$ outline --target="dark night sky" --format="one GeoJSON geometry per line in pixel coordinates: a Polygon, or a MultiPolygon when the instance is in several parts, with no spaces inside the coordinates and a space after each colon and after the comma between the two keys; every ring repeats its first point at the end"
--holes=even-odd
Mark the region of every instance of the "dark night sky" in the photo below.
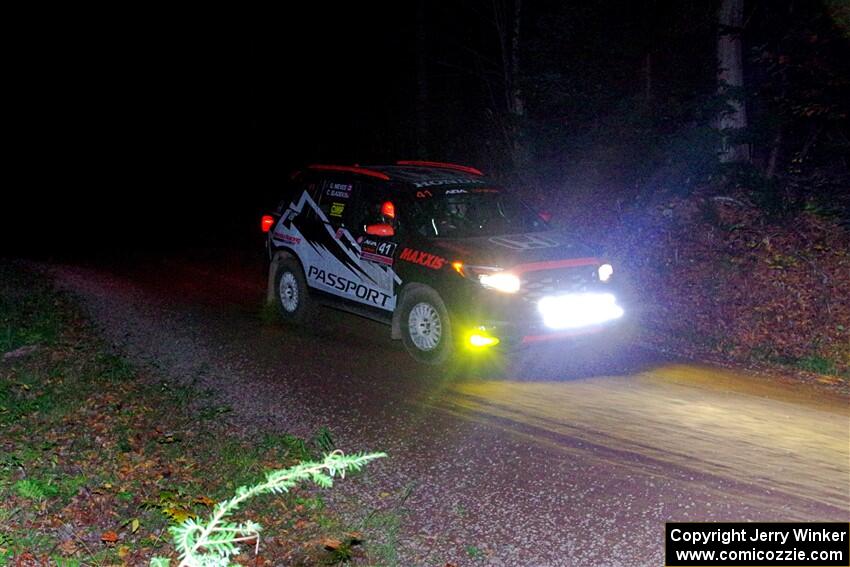
{"type": "Polygon", "coordinates": [[[139,240],[161,243],[192,240],[191,224],[206,216],[223,227],[204,239],[240,231],[267,202],[289,169],[313,160],[346,161],[407,157],[392,143],[375,152],[390,124],[405,137],[410,124],[413,65],[413,3],[338,3],[334,1],[264,13],[243,11],[161,13],[121,11],[109,14],[75,14],[45,22],[33,21],[26,60],[19,62],[22,81],[19,154],[27,163],[27,175],[19,180],[23,198],[18,211],[4,221],[3,245],[13,249],[24,242],[54,241],[59,233],[68,246],[98,246],[119,237],[136,246],[139,240]],[[52,217],[50,230],[33,229],[29,216],[52,217]],[[134,228],[122,237],[124,226],[134,228]]]}
{"type": "Polygon", "coordinates": [[[393,16],[393,9],[324,7],[272,13],[115,13],[108,23],[78,14],[68,22],[54,21],[38,28],[28,60],[21,62],[23,112],[20,116],[20,154],[28,163],[28,175],[20,180],[25,214],[47,207],[67,237],[92,236],[121,217],[139,229],[170,233],[189,214],[219,213],[226,208],[243,215],[252,213],[291,167],[316,158],[354,159],[353,140],[363,130],[406,111],[402,100],[408,85],[404,59],[411,49],[402,30],[384,23],[393,16]]]}
{"type": "MultiPolygon", "coordinates": [[[[3,205],[2,244],[6,249],[56,247],[83,250],[105,246],[186,245],[232,242],[253,238],[257,215],[273,198],[282,179],[293,168],[313,161],[366,162],[415,157],[416,1],[392,2],[314,2],[296,7],[288,3],[271,12],[254,9],[145,10],[124,8],[107,11],[34,13],[20,20],[21,39],[12,51],[15,103],[8,106],[16,126],[11,160],[23,171],[5,186],[7,205],[16,194],[17,207],[3,205]]],[[[535,67],[537,60],[563,72],[560,85],[570,94],[540,121],[567,125],[575,148],[596,143],[587,136],[619,106],[641,91],[640,65],[647,46],[656,45],[654,75],[656,92],[677,97],[679,102],[713,81],[713,3],[698,6],[667,0],[644,0],[640,3],[609,0],[568,5],[556,0],[525,2],[524,39],[538,57],[526,60],[526,69],[545,77],[547,70],[535,67]]],[[[429,158],[494,167],[494,127],[487,125],[491,96],[476,72],[476,57],[494,59],[497,54],[483,0],[428,1],[426,22],[430,109],[429,158]]]]}

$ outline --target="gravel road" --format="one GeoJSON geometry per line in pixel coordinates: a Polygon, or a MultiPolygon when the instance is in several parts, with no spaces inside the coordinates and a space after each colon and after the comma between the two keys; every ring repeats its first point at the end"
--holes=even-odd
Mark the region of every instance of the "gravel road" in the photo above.
{"type": "Polygon", "coordinates": [[[60,285],[76,294],[105,336],[134,360],[170,377],[213,389],[231,407],[233,424],[248,434],[271,431],[307,435],[326,425],[342,450],[386,450],[391,457],[370,466],[365,475],[343,483],[328,498],[354,521],[371,513],[372,537],[397,545],[399,565],[662,565],[664,521],[850,520],[850,405],[845,394],[779,377],[746,375],[712,367],[677,363],[635,346],[613,357],[554,347],[522,352],[497,372],[462,367],[443,371],[417,366],[379,324],[327,309],[311,329],[293,329],[262,319],[263,276],[251,260],[211,257],[136,261],[109,268],[58,266],[48,268],[60,285]]]}

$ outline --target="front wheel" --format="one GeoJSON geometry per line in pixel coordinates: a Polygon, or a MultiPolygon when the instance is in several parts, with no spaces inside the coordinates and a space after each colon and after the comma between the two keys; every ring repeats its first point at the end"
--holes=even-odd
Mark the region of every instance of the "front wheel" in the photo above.
{"type": "Polygon", "coordinates": [[[401,306],[401,321],[402,341],[409,354],[419,362],[434,365],[445,364],[451,357],[454,350],[454,342],[451,323],[445,304],[436,292],[428,288],[418,288],[404,295],[401,306]]]}
{"type": "Polygon", "coordinates": [[[303,271],[299,263],[290,257],[279,263],[275,275],[275,294],[278,310],[284,320],[296,323],[302,323],[309,318],[312,306],[303,271]]]}

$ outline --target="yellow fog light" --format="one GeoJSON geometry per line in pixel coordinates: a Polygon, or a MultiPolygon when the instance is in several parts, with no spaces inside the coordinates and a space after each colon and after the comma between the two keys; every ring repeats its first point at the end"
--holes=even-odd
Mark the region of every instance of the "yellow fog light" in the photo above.
{"type": "Polygon", "coordinates": [[[498,345],[500,341],[498,338],[477,333],[474,333],[470,335],[468,340],[470,345],[474,347],[486,347],[498,345]]]}

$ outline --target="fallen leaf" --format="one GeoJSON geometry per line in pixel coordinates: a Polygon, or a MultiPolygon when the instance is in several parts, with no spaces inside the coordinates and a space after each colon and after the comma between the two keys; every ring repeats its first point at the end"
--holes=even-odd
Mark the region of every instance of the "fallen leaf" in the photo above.
{"type": "Polygon", "coordinates": [[[77,551],[77,547],[75,541],[72,539],[67,539],[58,546],[61,552],[66,555],[74,555],[77,551]]]}
{"type": "Polygon", "coordinates": [[[100,538],[102,542],[110,544],[114,543],[118,541],[118,536],[116,532],[112,531],[107,531],[102,533],[100,538]]]}
{"type": "Polygon", "coordinates": [[[195,502],[202,505],[209,507],[213,506],[216,502],[210,498],[206,496],[200,496],[195,498],[195,502]]]}
{"type": "Polygon", "coordinates": [[[130,549],[128,546],[123,545],[119,547],[118,552],[118,557],[122,559],[126,557],[129,553],[130,549]]]}
{"type": "Polygon", "coordinates": [[[341,540],[334,538],[324,538],[321,542],[322,546],[326,549],[332,551],[339,549],[343,544],[341,540]]]}
{"type": "Polygon", "coordinates": [[[191,512],[182,508],[178,507],[167,507],[162,509],[163,513],[177,523],[182,523],[187,519],[194,516],[191,512]]]}

